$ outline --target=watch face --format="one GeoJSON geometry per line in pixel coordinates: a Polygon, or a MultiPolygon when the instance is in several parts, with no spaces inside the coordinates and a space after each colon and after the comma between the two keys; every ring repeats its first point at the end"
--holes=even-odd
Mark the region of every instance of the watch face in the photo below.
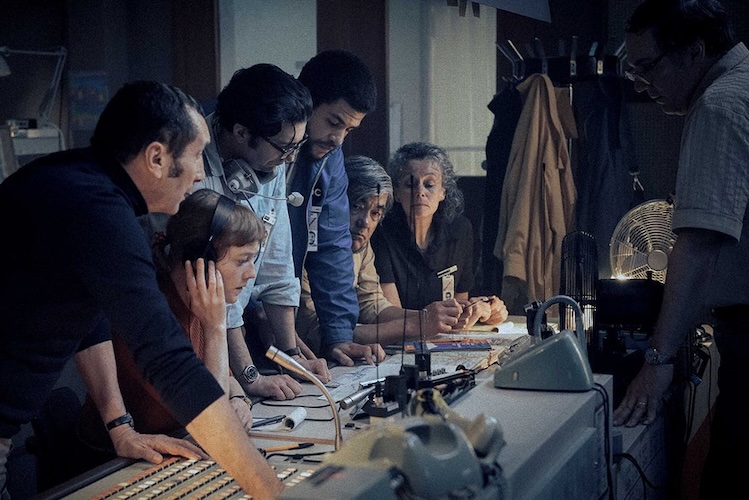
{"type": "Polygon", "coordinates": [[[663,354],[658,352],[654,347],[651,347],[646,349],[644,354],[645,360],[648,364],[655,365],[670,364],[674,362],[675,356],[667,356],[663,354]]]}
{"type": "Polygon", "coordinates": [[[243,379],[246,383],[250,384],[256,381],[258,377],[258,371],[255,365],[248,365],[243,369],[242,374],[243,379]]]}
{"type": "Polygon", "coordinates": [[[646,362],[650,364],[658,364],[658,356],[659,358],[657,351],[653,348],[647,348],[644,353],[646,362]]]}

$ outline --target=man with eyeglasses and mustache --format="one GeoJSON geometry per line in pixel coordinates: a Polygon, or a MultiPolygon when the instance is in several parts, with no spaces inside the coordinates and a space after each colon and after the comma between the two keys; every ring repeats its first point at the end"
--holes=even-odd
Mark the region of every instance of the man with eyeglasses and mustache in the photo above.
{"type": "Polygon", "coordinates": [[[626,42],[630,71],[625,73],[637,92],[646,92],[668,114],[686,116],[682,135],[674,203],[673,228],[678,236],[671,253],[662,306],[656,328],[645,354],[645,364],[630,385],[624,399],[614,413],[614,425],[650,424],[655,418],[663,396],[674,378],[674,363],[689,334],[701,320],[701,306],[710,309],[713,316],[715,339],[720,354],[719,393],[712,422],[710,449],[702,479],[702,498],[729,498],[744,485],[743,475],[748,467],[749,423],[749,330],[745,324],[749,315],[749,245],[747,241],[749,186],[749,52],[744,44],[734,42],[725,10],[716,0],[645,0],[634,12],[627,27],[626,42]]]}
{"type": "Polygon", "coordinates": [[[384,352],[379,344],[362,345],[353,342],[353,334],[359,314],[358,300],[354,285],[353,262],[349,224],[348,184],[341,147],[346,136],[360,125],[366,114],[374,109],[376,102],[376,88],[370,71],[360,58],[350,52],[339,50],[327,50],[307,61],[298,78],[311,92],[314,109],[307,126],[309,137],[288,175],[288,192],[298,191],[306,197],[303,206],[289,208],[292,227],[294,263],[297,277],[301,277],[303,268],[307,270],[313,299],[317,312],[324,355],[344,365],[350,366],[361,357],[369,364],[384,358],[384,352]]]}
{"type": "Polygon", "coordinates": [[[246,334],[244,316],[246,310],[261,310],[264,328],[273,344],[290,355],[325,382],[331,379],[325,360],[316,358],[307,348],[303,354],[298,344],[294,323],[295,309],[299,304],[300,284],[295,275],[291,253],[291,235],[286,196],[286,163],[293,162],[300,148],[306,140],[306,124],[312,112],[312,102],[308,90],[292,76],[272,64],[258,64],[237,71],[218,96],[216,111],[207,117],[212,140],[205,151],[206,179],[197,186],[215,190],[251,208],[264,222],[268,235],[261,248],[256,265],[258,274],[244,289],[236,303],[229,306],[227,322],[230,362],[233,373],[248,394],[281,400],[292,399],[301,392],[301,385],[288,375],[261,375],[248,349],[246,334]]]}

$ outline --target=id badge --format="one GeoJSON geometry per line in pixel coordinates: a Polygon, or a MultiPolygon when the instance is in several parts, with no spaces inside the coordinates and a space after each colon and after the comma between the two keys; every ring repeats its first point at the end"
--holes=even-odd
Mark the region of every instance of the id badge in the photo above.
{"type": "Polygon", "coordinates": [[[266,243],[270,236],[272,229],[276,222],[277,218],[276,213],[274,208],[271,208],[269,212],[265,214],[262,218],[266,232],[266,236],[263,243],[266,243]]]}
{"type": "Polygon", "coordinates": [[[458,269],[456,265],[450,267],[438,272],[437,275],[441,280],[442,286],[442,300],[449,300],[454,298],[455,294],[455,281],[454,274],[458,269]]]}
{"type": "Polygon", "coordinates": [[[316,252],[318,249],[318,223],[319,217],[322,207],[314,205],[310,207],[310,212],[308,228],[308,241],[307,252],[316,252]]]}
{"type": "Polygon", "coordinates": [[[265,214],[262,218],[262,220],[267,230],[274,225],[275,225],[277,218],[276,213],[274,208],[271,208],[269,212],[265,214]]]}
{"type": "Polygon", "coordinates": [[[455,294],[455,282],[453,274],[442,275],[442,300],[448,300],[453,299],[455,294]]]}

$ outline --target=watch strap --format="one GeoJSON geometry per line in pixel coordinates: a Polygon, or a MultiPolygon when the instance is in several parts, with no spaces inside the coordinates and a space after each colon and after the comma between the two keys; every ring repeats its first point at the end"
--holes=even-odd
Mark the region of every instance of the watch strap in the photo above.
{"type": "Polygon", "coordinates": [[[134,424],[132,416],[128,413],[126,413],[119,417],[112,420],[105,425],[107,432],[119,426],[127,424],[134,428],[134,424]]]}
{"type": "Polygon", "coordinates": [[[301,349],[298,347],[292,347],[294,348],[287,349],[283,351],[283,352],[289,356],[300,356],[301,354],[301,349]]]}
{"type": "Polygon", "coordinates": [[[651,346],[646,349],[645,354],[645,359],[647,363],[656,366],[673,364],[676,359],[676,355],[666,355],[659,352],[656,348],[651,346]]]}
{"type": "Polygon", "coordinates": [[[238,398],[243,400],[244,403],[248,405],[248,406],[251,410],[253,406],[253,403],[251,399],[245,395],[243,394],[240,394],[232,396],[231,395],[230,399],[238,398]]]}

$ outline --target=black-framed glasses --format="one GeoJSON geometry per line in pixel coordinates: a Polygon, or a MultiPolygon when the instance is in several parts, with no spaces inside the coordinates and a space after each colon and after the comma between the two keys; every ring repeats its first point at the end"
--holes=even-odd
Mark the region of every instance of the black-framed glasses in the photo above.
{"type": "Polygon", "coordinates": [[[297,143],[288,147],[283,147],[276,144],[267,137],[265,136],[261,136],[264,140],[274,148],[281,153],[280,159],[284,160],[285,159],[299,151],[303,144],[308,140],[309,136],[305,133],[302,139],[297,143]]]}
{"type": "Polygon", "coordinates": [[[650,62],[642,66],[639,71],[629,70],[624,71],[624,77],[633,82],[638,82],[645,85],[649,85],[652,83],[645,77],[648,73],[652,72],[665,56],[671,52],[664,52],[650,62]]]}

